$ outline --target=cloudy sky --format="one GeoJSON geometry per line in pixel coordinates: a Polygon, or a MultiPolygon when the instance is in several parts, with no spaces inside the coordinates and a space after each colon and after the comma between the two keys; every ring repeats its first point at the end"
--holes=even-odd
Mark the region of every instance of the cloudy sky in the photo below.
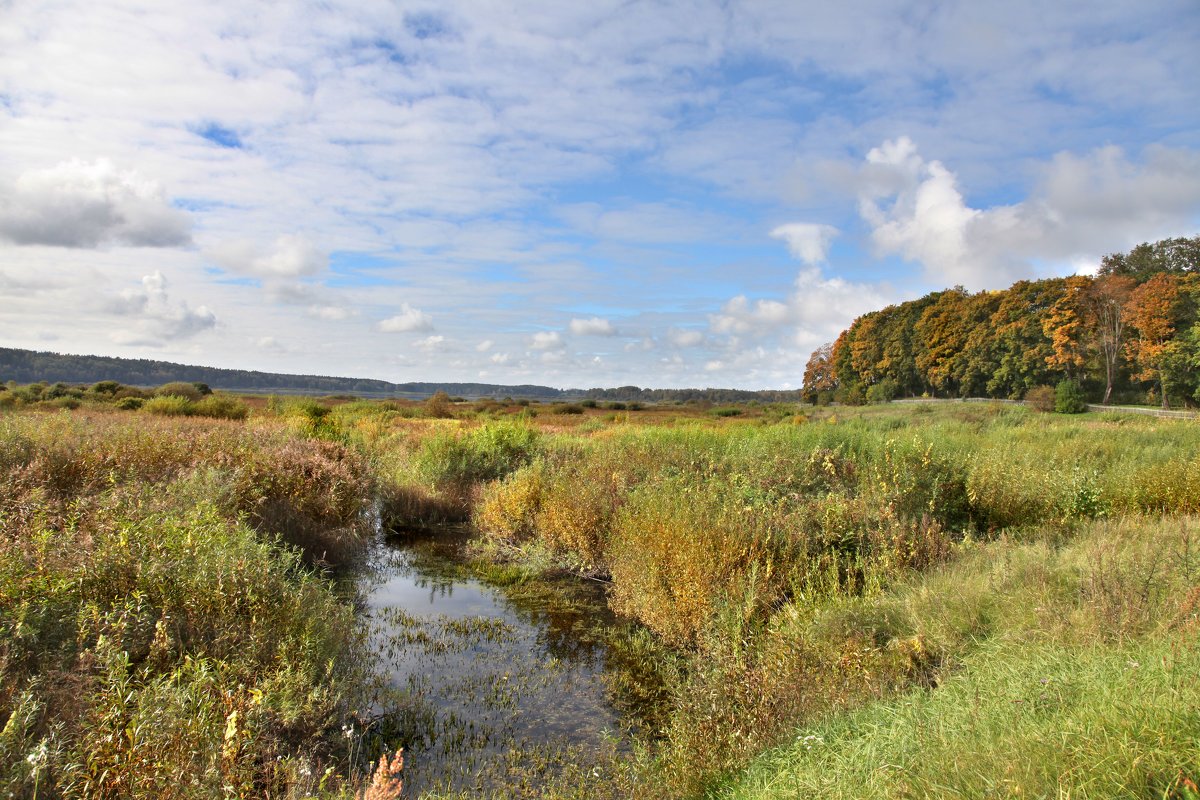
{"type": "Polygon", "coordinates": [[[407,380],[454,380],[580,386],[795,388],[809,353],[860,313],[956,284],[975,290],[1095,268],[1100,256],[1159,238],[1200,234],[1200,4],[1193,0],[1121,2],[853,2],[654,0],[253,3],[0,0],[0,345],[268,370],[407,380]]]}

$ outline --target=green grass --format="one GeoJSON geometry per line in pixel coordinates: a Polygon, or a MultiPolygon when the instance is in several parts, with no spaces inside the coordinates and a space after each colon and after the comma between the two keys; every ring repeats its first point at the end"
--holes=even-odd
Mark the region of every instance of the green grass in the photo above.
{"type": "Polygon", "coordinates": [[[1186,797],[1186,782],[1200,776],[1200,648],[1194,635],[1175,641],[1160,638],[1116,647],[1071,648],[1046,645],[984,647],[965,662],[960,671],[935,690],[918,690],[796,731],[792,743],[761,758],[731,788],[709,795],[724,800],[766,800],[770,798],[966,798],[1011,797],[1147,798],[1186,797]]]}
{"type": "Polygon", "coordinates": [[[744,773],[708,790],[706,796],[723,800],[796,797],[1186,797],[1186,782],[1200,776],[1200,607],[1200,520],[1133,520],[1094,523],[1067,540],[1004,541],[974,545],[945,568],[907,580],[874,597],[824,605],[810,621],[796,623],[788,639],[802,640],[870,631],[881,649],[917,652],[928,666],[927,686],[871,700],[854,712],[817,714],[787,734],[788,743],[755,759],[744,773]]]}

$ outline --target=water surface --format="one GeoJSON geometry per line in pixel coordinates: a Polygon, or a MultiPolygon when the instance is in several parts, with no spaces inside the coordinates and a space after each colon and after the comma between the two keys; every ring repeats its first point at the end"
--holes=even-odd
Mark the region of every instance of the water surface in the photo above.
{"type": "Polygon", "coordinates": [[[613,672],[625,667],[610,644],[619,625],[607,608],[603,584],[571,577],[498,586],[477,578],[463,553],[470,532],[459,531],[390,536],[374,555],[372,575],[365,588],[373,649],[384,677],[399,696],[398,709],[387,722],[406,747],[406,797],[428,789],[473,792],[501,792],[534,784],[569,763],[583,766],[603,753],[624,750],[636,720],[614,687],[613,672]]]}

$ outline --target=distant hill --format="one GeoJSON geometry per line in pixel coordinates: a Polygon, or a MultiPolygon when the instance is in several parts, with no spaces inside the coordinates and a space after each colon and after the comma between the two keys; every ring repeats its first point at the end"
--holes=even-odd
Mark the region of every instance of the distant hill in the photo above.
{"type": "Polygon", "coordinates": [[[654,389],[625,386],[616,388],[562,389],[532,384],[512,385],[424,382],[395,383],[379,380],[327,376],[286,374],[185,365],[163,361],[96,356],[80,356],[0,347],[0,382],[34,383],[39,381],[89,384],[104,380],[115,380],[128,385],[151,387],[174,381],[203,382],[212,388],[233,391],[272,393],[300,393],[318,395],[346,394],[368,397],[391,397],[426,398],[439,391],[466,398],[501,397],[553,401],[589,398],[600,400],[660,403],[697,401],[715,403],[744,402],[752,400],[763,402],[799,402],[801,392],[778,390],[756,391],[712,388],[700,389],[654,389]]]}
{"type": "Polygon", "coordinates": [[[13,380],[21,384],[40,381],[90,384],[103,380],[113,380],[136,386],[157,386],[171,381],[203,382],[215,389],[285,393],[336,394],[351,394],[363,396],[395,396],[426,397],[443,390],[453,396],[476,397],[505,397],[553,400],[582,396],[582,392],[535,385],[501,385],[478,383],[443,383],[429,382],[395,383],[379,380],[310,375],[297,375],[185,365],[163,361],[95,356],[78,356],[0,347],[0,381],[13,380]]]}

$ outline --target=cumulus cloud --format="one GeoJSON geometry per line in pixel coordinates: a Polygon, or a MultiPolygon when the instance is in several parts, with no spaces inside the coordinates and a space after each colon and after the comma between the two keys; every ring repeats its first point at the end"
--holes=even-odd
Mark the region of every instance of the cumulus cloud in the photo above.
{"type": "Polygon", "coordinates": [[[837,228],[826,224],[806,223],[790,223],[778,226],[769,233],[771,237],[785,241],[792,255],[807,265],[814,266],[825,261],[830,245],[839,232],[837,228]]]}
{"type": "Polygon", "coordinates": [[[562,348],[566,345],[558,331],[543,331],[535,333],[532,337],[530,345],[532,349],[539,350],[550,350],[562,348]]]}
{"type": "Polygon", "coordinates": [[[717,333],[743,333],[751,330],[778,326],[787,322],[793,317],[793,308],[786,304],[776,300],[764,299],[757,300],[752,303],[744,296],[739,295],[728,301],[723,307],[720,314],[714,315],[710,318],[711,328],[717,333]]]}
{"type": "Polygon", "coordinates": [[[477,352],[484,353],[488,351],[493,347],[494,343],[492,340],[488,339],[489,340],[484,340],[478,343],[475,348],[477,352]]]}
{"type": "Polygon", "coordinates": [[[251,240],[241,239],[225,242],[208,249],[206,255],[224,268],[238,273],[265,278],[292,278],[317,274],[328,266],[328,256],[311,239],[302,234],[285,234],[278,236],[271,246],[265,247],[251,240]]]}
{"type": "Polygon", "coordinates": [[[1038,184],[1025,201],[977,210],[966,203],[955,174],[939,161],[925,161],[912,141],[903,137],[870,150],[861,173],[859,212],[872,229],[872,240],[880,254],[896,254],[922,265],[928,279],[945,284],[960,284],[972,289],[1000,287],[1035,273],[1035,263],[1069,264],[1187,229],[1200,211],[1200,153],[1160,147],[1147,148],[1142,162],[1131,161],[1119,147],[1101,147],[1084,156],[1062,153],[1041,168],[1038,184]]]}
{"type": "Polygon", "coordinates": [[[18,245],[44,245],[75,248],[93,248],[113,244],[143,247],[172,247],[190,244],[191,221],[187,214],[171,206],[161,185],[132,170],[119,170],[108,160],[90,162],[71,160],[48,169],[27,171],[8,184],[0,184],[0,238],[18,245]]]}
{"type": "Polygon", "coordinates": [[[804,269],[797,275],[791,292],[784,300],[760,299],[752,302],[744,296],[736,296],[723,305],[720,313],[710,316],[710,329],[714,334],[735,337],[728,342],[731,347],[739,347],[742,339],[754,341],[770,337],[782,337],[790,347],[806,353],[823,342],[830,341],[856,317],[868,311],[880,308],[894,301],[887,288],[880,285],[850,282],[840,278],[826,278],[819,268],[804,269]]]}
{"type": "Polygon", "coordinates": [[[615,336],[617,331],[610,321],[599,317],[593,317],[589,319],[572,319],[569,324],[569,329],[572,334],[577,335],[604,336],[615,336]]]}
{"type": "Polygon", "coordinates": [[[378,325],[378,330],[388,333],[409,332],[424,332],[433,330],[433,325],[431,317],[422,311],[411,306],[407,303],[403,303],[399,314],[383,320],[378,325]]]}
{"type": "Polygon", "coordinates": [[[140,288],[127,290],[103,305],[104,310],[115,315],[132,318],[132,326],[123,328],[114,333],[112,338],[119,343],[159,346],[165,342],[185,339],[215,327],[217,322],[216,316],[206,307],[202,305],[192,310],[185,301],[173,302],[168,295],[166,278],[159,271],[143,277],[140,288]]]}

